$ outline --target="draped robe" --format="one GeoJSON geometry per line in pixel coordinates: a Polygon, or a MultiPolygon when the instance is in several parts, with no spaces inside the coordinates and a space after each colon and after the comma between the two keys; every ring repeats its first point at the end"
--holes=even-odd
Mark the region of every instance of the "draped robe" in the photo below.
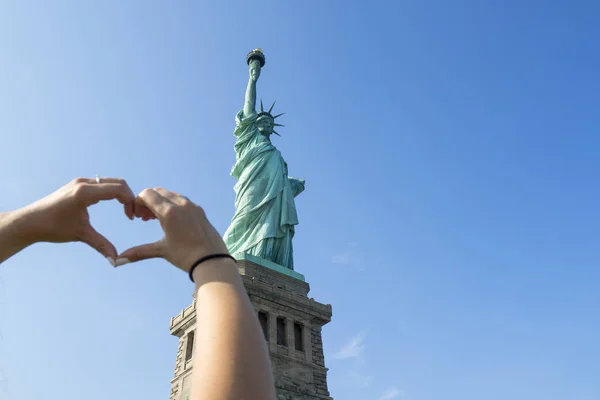
{"type": "Polygon", "coordinates": [[[267,137],[261,134],[256,125],[257,115],[254,113],[246,117],[241,110],[236,116],[236,126],[234,131],[236,160],[231,172],[232,176],[237,179],[234,189],[236,194],[235,201],[236,211],[231,223],[224,236],[224,240],[231,254],[248,253],[276,263],[293,270],[293,261],[292,240],[298,220],[294,198],[304,190],[304,180],[288,177],[287,164],[280,153],[267,137]]]}

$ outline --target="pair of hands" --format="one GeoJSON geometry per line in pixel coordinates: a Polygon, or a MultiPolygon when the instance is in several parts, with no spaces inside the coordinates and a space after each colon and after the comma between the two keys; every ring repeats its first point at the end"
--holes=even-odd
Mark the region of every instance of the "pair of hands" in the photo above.
{"type": "Polygon", "coordinates": [[[184,271],[188,272],[192,264],[201,257],[215,253],[229,253],[221,237],[208,220],[202,208],[179,194],[161,188],[145,189],[136,197],[124,179],[102,178],[99,184],[95,179],[78,178],[44,198],[22,209],[25,230],[22,237],[29,244],[40,242],[62,243],[67,242],[81,242],[86,243],[103,255],[114,265],[120,265],[152,258],[163,258],[184,271]],[[113,244],[105,237],[94,229],[90,222],[88,207],[101,201],[116,200],[123,204],[125,214],[129,219],[141,218],[145,221],[158,219],[164,232],[164,237],[156,242],[135,246],[119,254],[113,244]]]}

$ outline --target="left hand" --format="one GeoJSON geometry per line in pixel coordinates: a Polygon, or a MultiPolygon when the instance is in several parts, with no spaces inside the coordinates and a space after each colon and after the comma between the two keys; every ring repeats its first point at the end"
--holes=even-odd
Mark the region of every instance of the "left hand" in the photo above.
{"type": "Polygon", "coordinates": [[[294,197],[298,196],[301,193],[305,190],[305,180],[297,178],[294,178],[290,177],[289,179],[293,194],[294,197]]]}
{"type": "Polygon", "coordinates": [[[87,244],[109,259],[113,264],[118,254],[113,244],[106,238],[95,230],[90,222],[88,207],[101,201],[115,199],[124,205],[124,212],[128,218],[133,219],[135,215],[141,216],[151,214],[145,207],[136,209],[134,195],[130,188],[124,180],[113,178],[102,178],[99,184],[95,179],[85,178],[79,178],[72,181],[55,192],[28,206],[22,210],[26,228],[24,236],[30,243],[43,242],[63,243],[68,242],[82,242],[87,244]]]}

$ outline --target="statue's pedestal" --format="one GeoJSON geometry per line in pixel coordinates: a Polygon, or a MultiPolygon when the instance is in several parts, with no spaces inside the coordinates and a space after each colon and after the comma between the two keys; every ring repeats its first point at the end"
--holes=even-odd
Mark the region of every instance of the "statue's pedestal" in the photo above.
{"type": "MultiPolygon", "coordinates": [[[[331,305],[322,304],[307,296],[310,289],[301,274],[260,258],[248,255],[236,255],[238,266],[244,284],[268,341],[278,400],[331,400],[327,386],[327,368],[325,368],[321,332],[322,326],[330,322],[332,314],[331,305]]],[[[172,318],[170,328],[171,334],[180,338],[170,399],[175,400],[186,400],[189,395],[189,377],[192,369],[193,333],[196,324],[195,299],[193,303],[178,315],[172,318]]]]}
{"type": "MultiPolygon", "coordinates": [[[[261,266],[298,280],[305,282],[305,276],[295,271],[275,263],[247,253],[239,253],[234,255],[235,259],[239,261],[247,261],[253,264],[261,266]]],[[[245,274],[240,270],[241,275],[245,274]]]]}

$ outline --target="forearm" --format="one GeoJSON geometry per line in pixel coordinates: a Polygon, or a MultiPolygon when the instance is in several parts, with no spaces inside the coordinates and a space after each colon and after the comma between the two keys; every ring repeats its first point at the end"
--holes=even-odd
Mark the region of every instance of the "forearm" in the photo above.
{"type": "Polygon", "coordinates": [[[197,328],[195,336],[194,371],[193,373],[192,400],[251,399],[275,399],[273,379],[265,340],[253,308],[248,298],[235,263],[227,259],[215,259],[207,262],[194,270],[194,278],[197,283],[196,310],[197,328]]]}
{"type": "Polygon", "coordinates": [[[15,254],[19,252],[33,243],[27,232],[29,221],[29,215],[26,209],[21,209],[13,211],[0,213],[0,264],[15,254]]]}
{"type": "Polygon", "coordinates": [[[255,113],[256,107],[256,81],[250,79],[247,87],[245,98],[244,111],[244,116],[248,116],[255,113]]]}

